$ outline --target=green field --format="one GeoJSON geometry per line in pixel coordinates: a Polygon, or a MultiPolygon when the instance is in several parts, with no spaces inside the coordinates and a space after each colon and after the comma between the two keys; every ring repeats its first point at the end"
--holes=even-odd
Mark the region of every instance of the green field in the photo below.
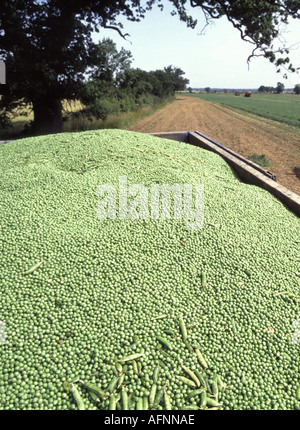
{"type": "Polygon", "coordinates": [[[243,110],[250,113],[281,122],[300,129],[300,96],[291,94],[260,94],[256,93],[252,94],[250,98],[244,96],[242,92],[240,96],[235,96],[234,94],[216,93],[204,93],[202,94],[188,94],[195,97],[197,97],[215,103],[243,110]]]}

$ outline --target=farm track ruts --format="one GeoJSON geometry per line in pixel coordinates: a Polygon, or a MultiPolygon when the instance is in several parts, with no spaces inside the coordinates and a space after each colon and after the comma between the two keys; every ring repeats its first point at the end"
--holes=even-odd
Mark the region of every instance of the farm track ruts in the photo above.
{"type": "Polygon", "coordinates": [[[211,138],[246,157],[252,154],[265,154],[270,161],[272,165],[269,169],[277,176],[277,182],[300,195],[300,132],[286,125],[250,114],[239,113],[228,108],[205,101],[199,98],[185,97],[180,96],[174,101],[159,111],[128,128],[130,130],[148,133],[153,132],[184,131],[192,131],[197,130],[211,138]],[[298,175],[295,174],[294,167],[298,175]]]}

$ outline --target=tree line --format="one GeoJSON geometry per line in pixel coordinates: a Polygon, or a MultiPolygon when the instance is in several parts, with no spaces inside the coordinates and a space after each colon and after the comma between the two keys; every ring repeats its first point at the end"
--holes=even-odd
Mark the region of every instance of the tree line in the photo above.
{"type": "Polygon", "coordinates": [[[90,119],[94,118],[99,119],[106,119],[109,114],[114,114],[131,111],[139,108],[145,105],[152,105],[173,97],[176,91],[184,90],[190,81],[182,76],[186,73],[180,68],[170,65],[161,70],[147,71],[131,67],[132,56],[131,53],[123,48],[118,52],[116,45],[111,39],[106,38],[98,44],[97,48],[100,54],[98,63],[90,73],[89,79],[85,83],[78,94],[79,98],[85,106],[83,110],[74,114],[90,119]]]}
{"type": "MultiPolygon", "coordinates": [[[[34,129],[37,134],[62,131],[62,100],[75,100],[86,91],[91,94],[94,89],[101,93],[104,89],[95,83],[91,83],[85,88],[86,80],[93,81],[100,79],[100,75],[107,94],[112,90],[115,100],[126,105],[126,97],[133,98],[138,104],[143,98],[160,94],[165,83],[170,89],[170,79],[178,78],[176,69],[159,71],[146,75],[141,71],[125,71],[119,81],[114,74],[114,85],[109,84],[111,69],[105,74],[104,69],[97,70],[102,54],[101,47],[93,41],[92,34],[109,28],[115,30],[123,39],[127,36],[119,17],[123,16],[132,21],[141,21],[147,12],[156,5],[163,10],[164,6],[162,0],[120,0],[116,2],[105,0],[1,0],[0,15],[0,59],[5,61],[7,73],[7,85],[0,85],[0,125],[8,124],[10,113],[17,107],[32,105],[34,113],[34,129]],[[137,89],[130,84],[138,74],[142,80],[137,89]],[[156,82],[162,79],[163,85],[156,82]]],[[[273,42],[280,34],[282,23],[287,23],[289,18],[300,19],[299,1],[283,0],[277,2],[265,0],[247,0],[243,1],[229,0],[168,0],[172,7],[172,15],[175,15],[189,27],[194,29],[197,25],[197,19],[191,15],[187,8],[188,2],[192,9],[200,9],[203,13],[205,26],[215,19],[226,17],[243,40],[252,44],[253,50],[247,61],[256,56],[263,56],[273,64],[278,71],[284,70],[292,72],[298,70],[291,64],[288,47],[284,46],[278,49],[273,48],[273,42]]],[[[107,96],[105,105],[95,108],[99,115],[110,109],[107,96]]]]}
{"type": "MultiPolygon", "coordinates": [[[[284,84],[279,82],[278,82],[276,87],[270,86],[266,86],[262,85],[258,88],[258,92],[269,93],[274,93],[279,94],[283,92],[285,88],[284,84]]],[[[293,90],[295,94],[300,94],[300,86],[298,83],[294,88],[293,90]]]]}

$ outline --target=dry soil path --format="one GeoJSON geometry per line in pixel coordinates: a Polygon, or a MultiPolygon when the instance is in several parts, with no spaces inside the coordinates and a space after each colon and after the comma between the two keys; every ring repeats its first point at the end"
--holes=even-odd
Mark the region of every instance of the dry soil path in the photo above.
{"type": "Polygon", "coordinates": [[[265,154],[272,164],[269,170],[276,175],[279,183],[300,195],[300,132],[283,124],[253,115],[241,113],[222,106],[218,106],[198,98],[178,96],[176,100],[154,114],[131,126],[129,130],[138,131],[147,133],[154,132],[183,131],[198,131],[246,157],[252,154],[265,154]]]}

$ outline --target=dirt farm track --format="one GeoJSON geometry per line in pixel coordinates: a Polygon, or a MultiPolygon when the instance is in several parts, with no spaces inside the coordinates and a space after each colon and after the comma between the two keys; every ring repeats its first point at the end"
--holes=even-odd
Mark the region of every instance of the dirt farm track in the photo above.
{"type": "Polygon", "coordinates": [[[129,130],[144,132],[193,131],[198,131],[246,157],[252,154],[265,154],[272,165],[269,170],[277,176],[277,182],[288,188],[300,196],[300,131],[278,122],[272,121],[261,117],[219,106],[203,100],[199,98],[178,96],[175,101],[150,116],[131,126],[129,130]]]}

